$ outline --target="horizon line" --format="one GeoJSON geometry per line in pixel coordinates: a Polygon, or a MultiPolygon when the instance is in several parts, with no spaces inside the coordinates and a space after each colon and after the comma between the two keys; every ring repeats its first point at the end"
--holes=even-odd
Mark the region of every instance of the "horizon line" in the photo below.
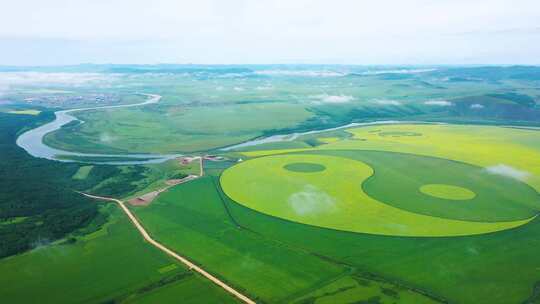
{"type": "Polygon", "coordinates": [[[477,67],[485,66],[500,67],[510,67],[514,66],[519,67],[540,67],[540,63],[455,63],[436,63],[430,64],[398,63],[375,63],[371,64],[365,63],[174,63],[170,62],[166,63],[101,63],[81,62],[83,63],[65,64],[19,65],[0,64],[0,68],[33,68],[56,67],[98,66],[109,66],[113,65],[120,66],[347,66],[370,67],[444,67],[448,66],[477,67]]]}

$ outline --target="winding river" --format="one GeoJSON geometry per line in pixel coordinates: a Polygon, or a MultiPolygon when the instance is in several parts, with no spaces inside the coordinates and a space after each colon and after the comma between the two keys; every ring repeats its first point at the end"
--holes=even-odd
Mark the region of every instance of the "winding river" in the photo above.
{"type": "Polygon", "coordinates": [[[388,124],[419,123],[420,122],[406,121],[402,121],[386,120],[384,121],[380,121],[360,123],[351,123],[344,125],[336,127],[317,130],[308,131],[304,132],[298,132],[280,135],[275,135],[264,137],[257,138],[255,139],[225,147],[219,150],[228,151],[262,144],[289,141],[293,141],[302,136],[307,135],[314,134],[343,129],[354,127],[365,126],[379,125],[388,124]]]}
{"type": "MultiPolygon", "coordinates": [[[[16,141],[17,145],[23,148],[31,155],[35,157],[66,162],[77,162],[76,158],[89,158],[84,163],[105,164],[139,164],[160,163],[180,156],[183,154],[108,154],[86,153],[61,150],[46,145],[43,141],[44,136],[54,131],[58,130],[63,126],[73,121],[79,121],[85,123],[71,114],[82,111],[121,108],[136,107],[158,103],[161,98],[161,95],[147,94],[143,94],[149,98],[144,102],[136,104],[116,105],[63,110],[55,112],[55,120],[21,134],[16,141]],[[120,160],[112,160],[109,158],[117,158],[120,160]],[[105,158],[100,161],[99,158],[105,158]],[[68,159],[72,157],[75,159],[68,159]]],[[[237,144],[232,145],[219,149],[221,151],[227,151],[268,143],[272,143],[286,141],[292,141],[301,136],[354,127],[387,124],[409,123],[406,121],[392,121],[381,121],[361,123],[354,123],[332,128],[264,137],[258,138],[237,144]]]]}
{"type": "Polygon", "coordinates": [[[158,103],[161,98],[161,95],[148,94],[144,94],[149,98],[144,102],[136,104],[116,105],[65,110],[55,112],[55,120],[36,128],[30,130],[20,135],[17,139],[16,143],[30,154],[35,157],[67,162],[74,162],[75,160],[61,158],[61,156],[82,158],[86,157],[90,159],[84,162],[100,164],[137,164],[158,163],[180,156],[180,154],[106,154],[84,153],[61,150],[46,145],[43,141],[44,136],[59,129],[63,126],[73,121],[81,121],[71,114],[78,112],[92,110],[109,109],[120,108],[135,107],[158,103]],[[101,157],[106,158],[118,158],[123,160],[105,160],[101,161],[96,159],[101,157]]]}

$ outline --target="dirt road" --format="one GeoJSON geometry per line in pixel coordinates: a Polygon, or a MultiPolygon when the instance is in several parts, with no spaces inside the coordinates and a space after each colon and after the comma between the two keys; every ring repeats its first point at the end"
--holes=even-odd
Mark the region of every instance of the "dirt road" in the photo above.
{"type": "Polygon", "coordinates": [[[113,198],[98,196],[82,193],[84,196],[95,199],[110,201],[116,202],[125,213],[146,241],[147,241],[152,245],[172,257],[186,265],[188,268],[197,272],[209,280],[245,303],[252,304],[257,303],[250,298],[239,292],[216,277],[206,271],[168,248],[162,244],[153,239],[140,223],[136,217],[132,213],[125,205],[123,201],[113,198]]]}
{"type": "Polygon", "coordinates": [[[171,187],[185,183],[194,180],[200,177],[196,175],[189,175],[181,179],[173,179],[165,181],[166,187],[153,191],[149,192],[127,201],[130,205],[135,206],[147,206],[163,192],[167,191],[171,187]]]}
{"type": "Polygon", "coordinates": [[[200,177],[204,176],[204,167],[203,163],[204,159],[203,157],[199,157],[200,161],[200,177]]]}

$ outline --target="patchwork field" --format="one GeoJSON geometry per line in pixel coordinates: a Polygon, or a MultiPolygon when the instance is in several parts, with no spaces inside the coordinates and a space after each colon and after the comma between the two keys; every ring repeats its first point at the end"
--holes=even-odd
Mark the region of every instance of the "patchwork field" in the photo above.
{"type": "Polygon", "coordinates": [[[144,242],[140,236],[132,227],[127,218],[112,204],[101,210],[110,216],[109,221],[100,229],[89,234],[80,234],[54,244],[44,245],[29,252],[3,259],[0,265],[0,296],[3,302],[10,303],[146,303],[147,299],[159,302],[170,300],[170,290],[191,290],[190,294],[184,293],[177,299],[182,299],[182,303],[197,303],[204,302],[235,303],[234,299],[220,289],[215,287],[207,281],[193,274],[170,258],[144,242]]]}
{"type": "MultiPolygon", "coordinates": [[[[344,66],[237,66],[159,65],[155,66],[91,65],[66,68],[71,77],[71,69],[88,69],[102,80],[96,83],[12,85],[0,101],[1,121],[24,120],[9,132],[9,144],[2,143],[2,167],[7,183],[0,216],[0,249],[24,245],[0,260],[0,299],[7,303],[237,303],[227,292],[172,259],[145,241],[116,205],[80,198],[76,190],[126,201],[155,192],[155,199],[128,206],[154,240],[183,256],[258,303],[339,304],[540,304],[540,101],[540,70],[536,67],[437,67],[417,70],[402,66],[380,74],[382,67],[344,66]],[[85,123],[71,122],[42,138],[51,147],[93,155],[56,155],[72,163],[49,162],[29,155],[14,142],[20,133],[52,119],[56,110],[144,102],[144,93],[161,95],[159,102],[138,107],[86,110],[74,114],[85,123]],[[205,161],[187,163],[178,158],[155,164],[117,165],[99,163],[127,161],[130,153],[179,153],[186,160],[199,157],[205,161]],[[226,150],[218,148],[285,133],[284,140],[226,150]],[[170,182],[205,172],[204,176],[176,185],[170,182]],[[373,123],[362,127],[335,128],[353,123],[373,123]],[[57,232],[74,222],[79,223],[61,234],[57,232]],[[375,124],[392,120],[396,124],[375,124]]],[[[54,73],[41,75],[54,80],[54,73]]]]}

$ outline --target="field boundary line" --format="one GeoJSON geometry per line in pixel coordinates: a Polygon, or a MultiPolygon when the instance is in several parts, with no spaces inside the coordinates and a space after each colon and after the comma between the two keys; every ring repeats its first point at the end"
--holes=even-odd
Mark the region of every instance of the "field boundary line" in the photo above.
{"type": "Polygon", "coordinates": [[[124,202],[118,199],[93,195],[81,192],[80,193],[84,196],[95,199],[116,202],[124,212],[146,241],[163,252],[184,264],[191,270],[195,271],[223,289],[243,302],[250,304],[256,304],[256,302],[219,279],[195,264],[186,258],[178,254],[152,238],[132,212],[126,207],[124,202]]]}

